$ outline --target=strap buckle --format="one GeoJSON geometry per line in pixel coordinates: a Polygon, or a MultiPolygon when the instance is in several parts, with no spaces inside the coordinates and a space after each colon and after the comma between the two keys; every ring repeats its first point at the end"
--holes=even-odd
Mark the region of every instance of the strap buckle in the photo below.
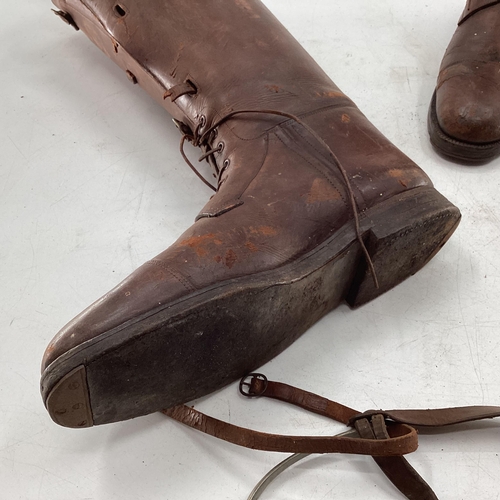
{"type": "Polygon", "coordinates": [[[262,396],[266,392],[268,385],[268,378],[264,375],[260,373],[251,373],[241,379],[239,385],[239,393],[248,398],[258,398],[262,396]],[[248,382],[246,381],[250,378],[252,379],[248,382]]]}

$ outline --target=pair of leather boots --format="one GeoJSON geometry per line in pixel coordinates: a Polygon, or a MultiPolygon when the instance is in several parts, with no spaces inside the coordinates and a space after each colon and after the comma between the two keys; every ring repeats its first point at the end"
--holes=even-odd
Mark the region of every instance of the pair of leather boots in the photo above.
{"type": "MultiPolygon", "coordinates": [[[[435,189],[427,175],[376,129],[259,0],[54,0],[61,18],[83,32],[172,115],[182,135],[182,146],[187,141],[200,148],[216,177],[215,192],[190,228],[169,248],[145,264],[65,326],[50,343],[43,360],[41,388],[45,404],[54,421],[66,427],[87,427],[136,417],[192,400],[225,386],[276,356],[314,323],[344,300],[354,307],[376,298],[422,268],[443,246],[459,223],[460,211],[435,189]]],[[[500,1],[470,0],[446,54],[429,115],[429,129],[433,145],[445,155],[462,161],[484,162],[500,154],[500,1]]]]}

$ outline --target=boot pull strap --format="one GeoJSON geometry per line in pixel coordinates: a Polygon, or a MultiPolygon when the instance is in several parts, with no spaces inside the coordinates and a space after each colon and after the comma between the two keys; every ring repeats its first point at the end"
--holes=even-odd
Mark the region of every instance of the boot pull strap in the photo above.
{"type": "Polygon", "coordinates": [[[260,484],[248,499],[257,499],[256,492],[260,492],[277,475],[293,463],[311,453],[339,453],[371,455],[388,478],[408,498],[417,498],[421,500],[438,500],[433,491],[403,456],[416,450],[418,444],[417,431],[411,426],[439,427],[500,416],[500,407],[490,406],[455,408],[432,410],[397,410],[385,411],[371,410],[363,413],[320,396],[283,383],[269,381],[263,374],[252,374],[240,381],[240,392],[249,398],[266,397],[279,400],[346,424],[354,428],[352,431],[335,436],[287,436],[264,433],[236,426],[203,414],[193,408],[181,405],[163,411],[164,414],[184,424],[223,440],[245,447],[266,451],[289,452],[301,455],[287,461],[275,468],[260,484]]]}
{"type": "Polygon", "coordinates": [[[163,99],[170,98],[173,103],[179,98],[184,95],[191,95],[196,94],[198,90],[194,83],[190,80],[187,80],[182,83],[176,85],[167,90],[164,94],[163,99]]]}

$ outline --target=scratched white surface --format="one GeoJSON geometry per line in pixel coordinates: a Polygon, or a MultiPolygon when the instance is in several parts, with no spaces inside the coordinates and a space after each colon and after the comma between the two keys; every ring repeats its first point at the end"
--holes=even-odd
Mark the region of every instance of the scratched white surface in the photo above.
{"type": "MultiPolygon", "coordinates": [[[[145,261],[163,250],[189,225],[210,194],[185,165],[177,152],[179,136],[166,113],[93,46],[83,34],[74,32],[51,14],[49,1],[3,2],[0,19],[0,454],[0,499],[142,500],[245,499],[258,479],[285,456],[241,449],[198,434],[157,414],[126,422],[85,430],[68,430],[52,424],[39,395],[39,364],[46,344],[62,325],[145,261]]],[[[464,0],[402,2],[398,0],[311,0],[307,2],[264,1],[332,77],[386,135],[427,171],[440,191],[461,208],[464,220],[452,239],[424,270],[392,291],[354,312],[344,305],[323,319],[285,352],[261,370],[269,376],[319,393],[359,409],[422,407],[500,403],[500,269],[500,161],[474,168],[459,166],[438,158],[429,145],[425,121],[440,61],[463,7],[464,0]]],[[[500,493],[500,426],[500,422],[460,428],[459,432],[420,436],[420,449],[409,458],[442,499],[494,500],[500,493]]],[[[284,473],[262,499],[401,498],[368,457],[316,456],[284,473]]],[[[280,433],[329,434],[343,430],[342,426],[274,402],[242,400],[234,385],[197,403],[203,411],[240,425],[280,433]]]]}

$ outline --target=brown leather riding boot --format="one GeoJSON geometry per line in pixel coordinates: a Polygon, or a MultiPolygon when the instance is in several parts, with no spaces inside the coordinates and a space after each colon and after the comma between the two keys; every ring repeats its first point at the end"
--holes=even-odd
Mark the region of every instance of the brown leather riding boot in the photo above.
{"type": "Polygon", "coordinates": [[[467,5],[444,57],[440,70],[437,87],[431,103],[428,124],[431,141],[437,151],[452,159],[468,163],[484,163],[500,155],[500,0],[468,0],[467,5]]]}
{"type": "Polygon", "coordinates": [[[231,382],[273,358],[327,312],[346,299],[353,307],[377,297],[420,269],[444,244],[459,222],[460,212],[435,190],[425,173],[378,132],[349,98],[345,96],[259,0],[93,0],[54,0],[66,21],[83,31],[136,82],[140,84],[175,118],[184,137],[200,147],[217,175],[216,193],[201,211],[195,223],[168,249],[144,265],[74,319],[52,340],[43,359],[42,393],[47,408],[55,422],[68,427],[85,427],[139,416],[203,396],[231,382]]]}

